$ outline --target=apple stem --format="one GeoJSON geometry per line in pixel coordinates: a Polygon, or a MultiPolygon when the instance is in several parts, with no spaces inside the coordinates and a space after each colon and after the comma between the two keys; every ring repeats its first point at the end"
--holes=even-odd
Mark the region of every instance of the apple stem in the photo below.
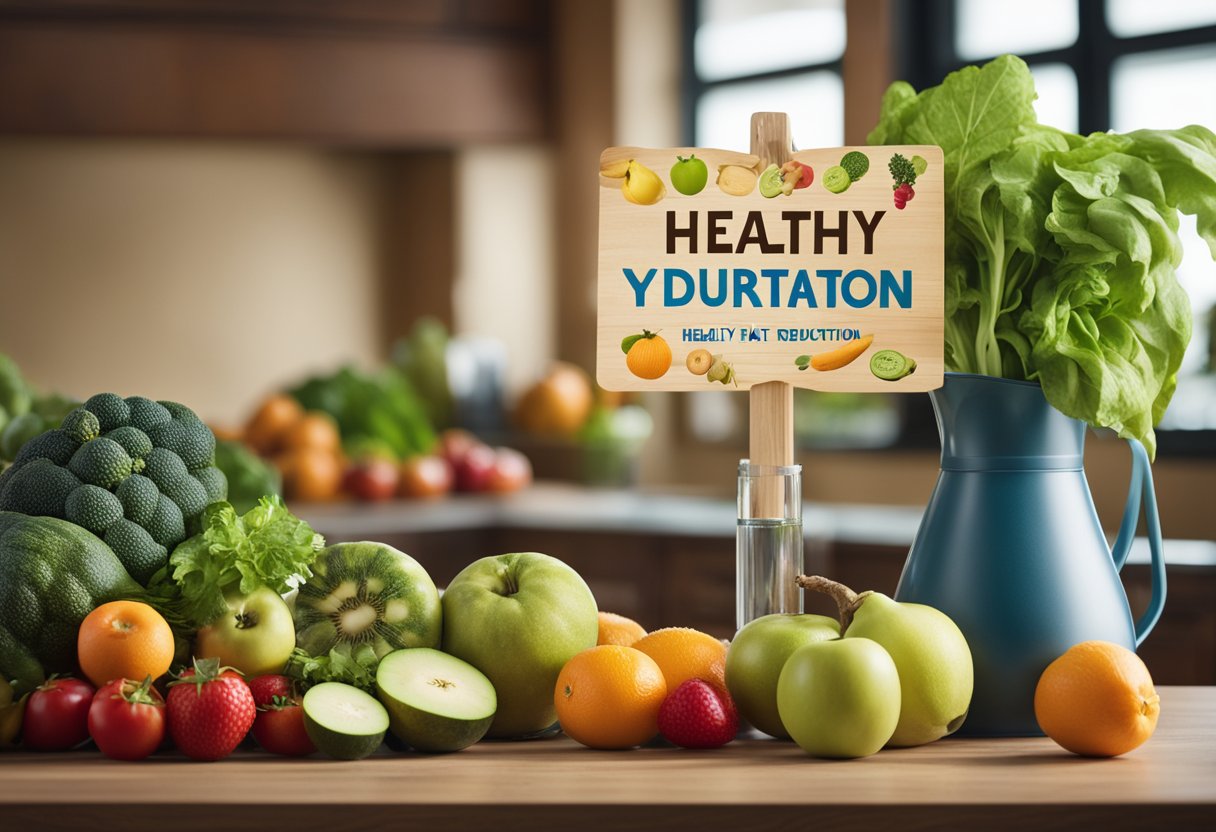
{"type": "Polygon", "coordinates": [[[828,595],[836,602],[839,614],[842,636],[846,632],[853,619],[854,615],[864,602],[866,593],[859,594],[843,584],[820,576],[798,575],[795,580],[796,584],[803,589],[808,589],[828,595]]]}

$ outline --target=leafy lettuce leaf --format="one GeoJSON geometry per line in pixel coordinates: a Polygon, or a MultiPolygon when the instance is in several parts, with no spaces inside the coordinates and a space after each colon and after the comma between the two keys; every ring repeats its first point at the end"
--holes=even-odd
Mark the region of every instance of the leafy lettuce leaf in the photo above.
{"type": "Polygon", "coordinates": [[[1175,390],[1177,371],[1190,336],[1190,307],[1174,273],[1183,255],[1177,236],[1178,212],[1197,215],[1199,230],[1216,258],[1216,137],[1204,127],[1079,136],[1036,123],[1033,80],[1025,63],[1013,56],[1002,56],[981,67],[967,67],[948,76],[941,85],[918,93],[903,81],[891,85],[883,99],[879,123],[868,137],[869,144],[934,143],[944,150],[946,195],[945,348],[947,370],[1040,381],[1047,399],[1063,413],[1143,441],[1151,454],[1155,452],[1154,430],[1175,390]]]}
{"type": "Polygon", "coordinates": [[[170,556],[168,570],[170,581],[162,575],[160,593],[179,597],[188,618],[199,628],[206,625],[226,611],[225,592],[236,591],[246,595],[264,584],[281,594],[312,576],[311,565],[324,545],[324,539],[304,521],[292,515],[279,496],[267,496],[243,516],[237,514],[231,505],[225,502],[214,503],[205,510],[202,519],[203,531],[178,545],[170,556]]]}

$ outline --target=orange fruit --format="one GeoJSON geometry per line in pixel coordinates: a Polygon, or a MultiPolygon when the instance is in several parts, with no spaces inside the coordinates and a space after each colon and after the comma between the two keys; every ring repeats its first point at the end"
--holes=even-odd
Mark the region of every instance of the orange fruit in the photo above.
{"type": "Polygon", "coordinates": [[[725,665],[727,648],[721,641],[703,632],[694,629],[673,627],[655,631],[634,643],[632,647],[649,655],[661,668],[669,689],[674,691],[683,682],[693,678],[699,678],[725,689],[725,665]]]}
{"type": "Polygon", "coordinates": [[[295,399],[284,394],[275,394],[265,400],[247,424],[244,433],[244,439],[254,450],[263,455],[269,455],[280,449],[284,433],[303,417],[304,412],[295,399]]]}
{"type": "Polygon", "coordinates": [[[320,502],[333,499],[339,495],[345,467],[338,455],[332,451],[318,448],[300,448],[275,458],[282,475],[285,493],[289,499],[311,502],[320,502]]]}
{"type": "Polygon", "coordinates": [[[602,749],[624,749],[643,744],[658,734],[658,714],[668,689],[659,666],[646,655],[629,647],[617,645],[600,645],[581,652],[569,660],[559,674],[554,693],[554,703],[562,730],[573,739],[588,747],[602,749]]]}
{"type": "Polygon", "coordinates": [[[662,377],[670,368],[673,358],[671,349],[664,338],[645,329],[635,342],[626,351],[626,364],[631,373],[643,379],[653,380],[662,377]]]}
{"type": "Polygon", "coordinates": [[[133,601],[113,601],[97,607],[84,618],[78,632],[78,659],[82,670],[92,683],[99,687],[112,680],[122,678],[141,680],[148,676],[156,679],[169,670],[174,654],[174,637],[168,624],[158,612],[145,603],[133,601]]]}
{"type": "Polygon", "coordinates": [[[283,447],[289,451],[308,449],[318,449],[337,453],[341,447],[341,440],[339,430],[333,418],[321,411],[310,411],[288,427],[281,436],[283,447]]]}
{"type": "Polygon", "coordinates": [[[1159,716],[1159,699],[1146,666],[1134,652],[1117,644],[1101,641],[1086,641],[1072,647],[1048,666],[1037,683],[1034,701],[1036,718],[1043,732],[1067,750],[1084,756],[1111,757],[1127,753],[1144,743],[1154,732],[1159,716]]]}
{"type": "Polygon", "coordinates": [[[613,613],[600,611],[599,616],[599,627],[597,645],[611,645],[630,646],[647,635],[646,630],[637,622],[623,616],[613,613]]]}

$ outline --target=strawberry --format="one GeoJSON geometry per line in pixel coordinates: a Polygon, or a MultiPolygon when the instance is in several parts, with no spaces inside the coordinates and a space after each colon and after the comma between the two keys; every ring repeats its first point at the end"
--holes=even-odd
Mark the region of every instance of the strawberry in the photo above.
{"type": "Polygon", "coordinates": [[[252,729],[253,736],[261,747],[268,752],[288,756],[305,756],[317,750],[305,730],[302,710],[293,680],[283,675],[263,675],[250,680],[249,685],[258,711],[252,729]]]}
{"type": "Polygon", "coordinates": [[[194,659],[194,669],[186,669],[171,683],[166,704],[166,714],[170,736],[178,748],[188,757],[202,761],[214,761],[228,756],[247,734],[255,719],[256,709],[252,693],[239,672],[229,667],[221,667],[218,659],[194,659]]]}
{"type": "Polygon", "coordinates": [[[684,682],[665,698],[660,708],[658,722],[661,734],[673,744],[687,748],[716,748],[733,741],[738,729],[738,717],[736,708],[728,692],[700,679],[691,679],[684,682]]]}

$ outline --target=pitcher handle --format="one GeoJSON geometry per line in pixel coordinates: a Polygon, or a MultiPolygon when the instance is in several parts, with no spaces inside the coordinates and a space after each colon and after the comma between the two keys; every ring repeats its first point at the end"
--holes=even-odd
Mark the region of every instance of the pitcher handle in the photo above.
{"type": "Polygon", "coordinates": [[[1138,524],[1141,505],[1143,501],[1151,558],[1152,580],[1152,594],[1147,608],[1135,624],[1135,634],[1137,646],[1146,638],[1157,622],[1162,612],[1166,594],[1166,576],[1159,516],[1149,459],[1143,445],[1135,439],[1128,439],[1132,454],[1132,471],[1130,487],[1119,532],[1112,551],[1112,556],[1117,571],[1121,571],[1128,557],[1138,524]]]}

